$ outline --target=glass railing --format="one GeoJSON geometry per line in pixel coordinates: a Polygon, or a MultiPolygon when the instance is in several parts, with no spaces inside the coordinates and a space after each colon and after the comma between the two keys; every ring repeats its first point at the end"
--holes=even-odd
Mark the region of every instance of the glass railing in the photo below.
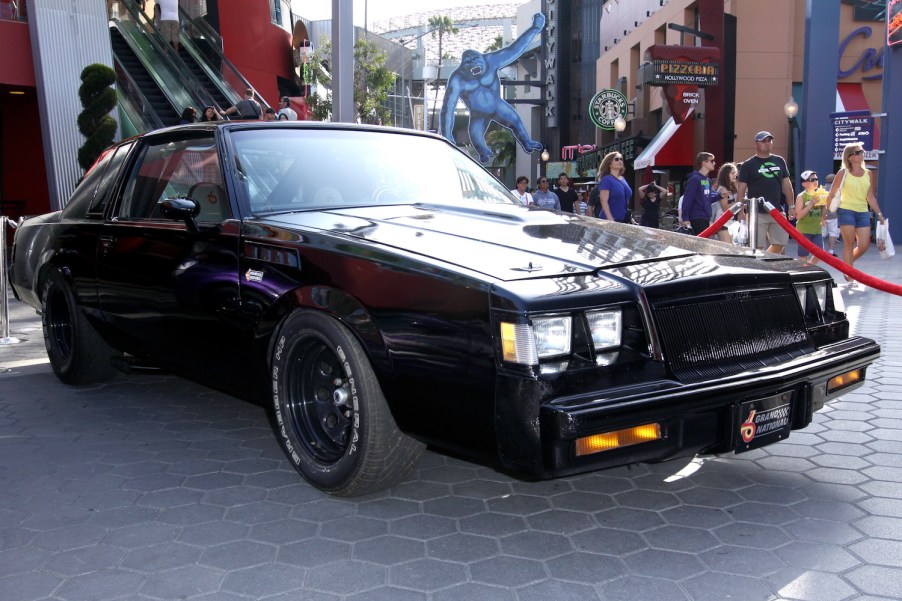
{"type": "Polygon", "coordinates": [[[120,125],[123,138],[163,127],[164,125],[155,111],[131,76],[115,56],[114,65],[117,77],[116,91],[120,113],[120,125]]]}
{"type": "Polygon", "coordinates": [[[25,0],[0,0],[0,20],[11,21],[27,22],[27,9],[25,0]]]}
{"type": "MultiPolygon", "coordinates": [[[[180,41],[208,76],[233,105],[244,98],[244,90],[253,87],[241,74],[235,66],[226,57],[222,51],[223,43],[220,35],[209,24],[203,17],[193,18],[180,7],[181,29],[180,41]],[[211,57],[207,52],[213,53],[211,57]],[[199,46],[204,43],[204,47],[199,46]]],[[[264,109],[270,106],[262,96],[255,92],[255,98],[264,109]]],[[[230,107],[219,107],[224,110],[230,107]]]]}
{"type": "Polygon", "coordinates": [[[214,103],[212,98],[175,52],[169,44],[164,42],[153,20],[130,1],[116,1],[117,6],[112,21],[167,98],[179,113],[187,106],[201,107],[214,103]]]}

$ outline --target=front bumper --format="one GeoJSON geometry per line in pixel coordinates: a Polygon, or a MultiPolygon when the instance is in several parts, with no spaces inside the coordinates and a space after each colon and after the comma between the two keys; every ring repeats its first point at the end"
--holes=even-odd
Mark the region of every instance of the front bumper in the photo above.
{"type": "Polygon", "coordinates": [[[566,397],[554,396],[554,385],[541,381],[500,382],[496,406],[496,428],[501,462],[507,468],[527,473],[535,478],[547,478],[641,462],[655,462],[693,455],[729,452],[740,446],[740,406],[750,401],[778,396],[790,405],[789,428],[794,430],[808,426],[814,413],[829,401],[863,384],[866,368],[880,356],[879,344],[869,339],[854,337],[784,363],[748,371],[711,381],[684,384],[670,380],[661,380],[566,397]],[[650,423],[660,424],[662,437],[657,440],[583,456],[576,456],[576,439],[650,423]],[[862,370],[862,378],[858,383],[827,393],[827,383],[832,377],[856,369],[862,370]],[[510,394],[515,394],[516,404],[510,401],[510,394]]]}

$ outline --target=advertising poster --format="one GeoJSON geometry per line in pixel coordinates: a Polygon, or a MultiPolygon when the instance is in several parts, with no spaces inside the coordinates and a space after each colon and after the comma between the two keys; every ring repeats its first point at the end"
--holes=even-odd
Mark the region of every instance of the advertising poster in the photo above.
{"type": "Polygon", "coordinates": [[[902,0],[887,0],[886,13],[887,23],[886,27],[887,35],[887,46],[894,46],[902,44],[902,0]]]}

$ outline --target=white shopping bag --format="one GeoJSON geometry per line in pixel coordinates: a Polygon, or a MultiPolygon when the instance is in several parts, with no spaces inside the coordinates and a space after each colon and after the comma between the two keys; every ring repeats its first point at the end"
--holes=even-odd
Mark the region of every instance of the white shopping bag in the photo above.
{"type": "Polygon", "coordinates": [[[889,231],[889,221],[887,217],[882,224],[878,221],[876,228],[876,244],[882,259],[886,259],[891,258],[896,253],[891,238],[889,231]]]}

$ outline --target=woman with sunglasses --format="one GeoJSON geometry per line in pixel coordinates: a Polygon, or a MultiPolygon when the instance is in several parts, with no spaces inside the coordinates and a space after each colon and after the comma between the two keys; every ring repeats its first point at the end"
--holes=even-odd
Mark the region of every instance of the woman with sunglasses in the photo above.
{"type": "MultiPolygon", "coordinates": [[[[839,193],[840,199],[837,215],[843,243],[843,260],[850,266],[867,251],[870,244],[870,218],[869,207],[875,212],[879,221],[884,224],[884,218],[875,195],[875,177],[873,172],[867,169],[864,159],[864,151],[860,141],[845,145],[842,156],[843,168],[837,173],[826,201],[828,207],[832,208],[831,204],[835,196],[839,193]]],[[[855,285],[854,280],[849,276],[845,276],[850,285],[855,285]]]]}
{"type": "Polygon", "coordinates": [[[624,177],[625,166],[623,156],[618,152],[611,152],[604,157],[599,167],[598,172],[600,179],[598,187],[601,211],[599,217],[604,219],[626,223],[630,223],[629,202],[632,197],[632,189],[626,181],[624,177]]]}

